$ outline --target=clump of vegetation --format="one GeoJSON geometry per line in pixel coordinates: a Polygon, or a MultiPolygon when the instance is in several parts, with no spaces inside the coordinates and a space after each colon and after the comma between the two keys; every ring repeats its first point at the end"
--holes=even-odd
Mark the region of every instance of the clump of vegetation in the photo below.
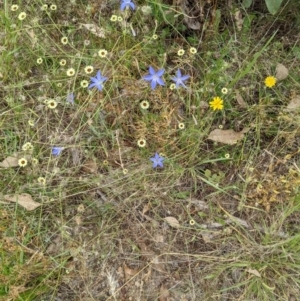
{"type": "Polygon", "coordinates": [[[299,251],[299,138],[300,79],[297,68],[300,59],[298,3],[290,1],[272,11],[267,3],[226,4],[215,1],[163,1],[131,0],[90,2],[78,1],[47,3],[35,0],[5,4],[1,19],[0,113],[1,185],[0,221],[1,241],[0,300],[219,300],[297,300],[299,289],[300,256],[299,251]]]}

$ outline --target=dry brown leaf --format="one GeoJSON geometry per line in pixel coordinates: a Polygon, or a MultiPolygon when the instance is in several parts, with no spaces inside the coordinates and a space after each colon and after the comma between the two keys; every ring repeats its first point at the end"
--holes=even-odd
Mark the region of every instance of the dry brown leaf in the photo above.
{"type": "Polygon", "coordinates": [[[29,211],[31,211],[35,209],[41,205],[41,204],[34,201],[30,195],[26,193],[21,193],[23,194],[9,195],[5,195],[4,198],[7,201],[17,203],[29,211]]]}
{"type": "Polygon", "coordinates": [[[138,269],[133,269],[129,268],[125,263],[124,266],[124,272],[126,280],[128,280],[128,278],[130,279],[131,277],[136,275],[139,271],[138,269]]]}
{"type": "Polygon", "coordinates": [[[101,38],[105,38],[105,33],[103,28],[96,26],[98,25],[92,24],[81,24],[81,26],[85,28],[93,34],[101,38]]]}
{"type": "Polygon", "coordinates": [[[289,72],[287,68],[288,67],[286,67],[282,64],[278,63],[276,67],[276,79],[280,81],[280,80],[284,80],[288,76],[289,72]]]}
{"type": "Polygon", "coordinates": [[[255,269],[252,269],[250,268],[246,270],[247,272],[256,276],[260,278],[261,278],[261,274],[255,269]]]}
{"type": "Polygon", "coordinates": [[[90,159],[86,161],[85,162],[82,167],[82,170],[87,173],[93,174],[97,173],[98,167],[97,163],[94,160],[90,159]]]}
{"type": "Polygon", "coordinates": [[[180,226],[180,225],[177,219],[173,217],[169,216],[170,217],[165,217],[164,219],[171,227],[175,228],[179,228],[180,226]]]}
{"type": "Polygon", "coordinates": [[[247,108],[248,106],[248,105],[244,100],[242,96],[237,89],[236,91],[235,89],[236,97],[237,101],[240,107],[243,108],[247,108]]]}
{"type": "Polygon", "coordinates": [[[243,21],[244,23],[242,12],[238,9],[237,9],[234,14],[234,18],[236,22],[236,25],[239,32],[241,30],[243,26],[243,21]]]}
{"type": "Polygon", "coordinates": [[[18,160],[19,160],[17,156],[13,155],[15,156],[9,156],[0,163],[0,166],[4,168],[7,168],[14,167],[18,166],[18,160]]]}
{"type": "Polygon", "coordinates": [[[163,284],[160,288],[160,292],[159,301],[168,301],[170,300],[169,296],[170,298],[170,293],[168,289],[164,287],[164,286],[163,284]]]}
{"type": "Polygon", "coordinates": [[[211,132],[208,137],[208,139],[226,144],[233,145],[237,143],[238,141],[243,139],[244,138],[244,134],[250,130],[250,128],[246,128],[239,132],[235,132],[234,130],[228,130],[216,129],[211,132]]]}
{"type": "Polygon", "coordinates": [[[144,214],[147,213],[149,210],[150,209],[148,204],[146,204],[143,208],[142,212],[142,216],[146,215],[144,214]]]}
{"type": "Polygon", "coordinates": [[[292,98],[289,104],[288,104],[286,109],[289,110],[294,110],[300,107],[300,96],[298,95],[296,95],[296,96],[292,98]]]}

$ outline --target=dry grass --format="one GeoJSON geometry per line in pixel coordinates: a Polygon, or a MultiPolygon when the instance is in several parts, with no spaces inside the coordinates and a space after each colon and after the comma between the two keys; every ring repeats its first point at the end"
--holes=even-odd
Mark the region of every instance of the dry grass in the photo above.
{"type": "Polygon", "coordinates": [[[179,8],[153,1],[136,1],[137,11],[120,13],[118,1],[56,3],[57,9],[39,10],[43,3],[36,0],[20,4],[18,11],[11,11],[11,3],[5,0],[5,10],[1,15],[1,66],[0,139],[1,161],[14,154],[28,159],[27,167],[1,168],[0,184],[2,196],[26,193],[42,205],[33,211],[27,211],[21,205],[1,203],[0,300],[79,300],[181,300],[298,300],[300,263],[299,248],[299,108],[287,110],[288,104],[299,96],[300,82],[297,68],[300,58],[298,7],[290,1],[283,11],[275,17],[269,16],[263,22],[258,19],[261,7],[246,11],[238,6],[229,9],[220,3],[206,7],[208,16],[200,32],[187,28],[179,8]],[[238,132],[245,131],[245,137],[234,144],[217,142],[207,139],[210,132],[218,128],[238,132]],[[156,69],[165,68],[164,79],[167,85],[152,90],[143,78],[150,64],[156,69]],[[264,85],[265,76],[274,75],[277,62],[289,67],[289,76],[269,90],[264,85]],[[102,92],[81,87],[83,80],[89,81],[99,69],[107,78],[102,92]],[[171,80],[178,68],[192,77],[186,82],[187,89],[170,89],[171,80]],[[164,168],[153,169],[149,158],[157,151],[165,158],[164,168]],[[223,97],[225,106],[222,111],[212,111],[208,103],[216,96],[223,97]],[[234,8],[241,10],[244,25],[239,31],[234,16],[234,8]],[[60,146],[64,148],[59,156],[50,155],[52,146],[60,146]],[[76,96],[74,106],[65,100],[71,92],[76,96]],[[27,141],[33,144],[33,150],[21,150],[27,141]],[[27,16],[23,21],[17,20],[20,11],[26,11],[27,16]],[[58,104],[53,110],[47,105],[49,98],[58,104]],[[122,16],[122,21],[110,21],[112,15],[122,16]],[[107,50],[107,57],[98,56],[99,49],[107,50]],[[149,109],[141,108],[141,101],[149,101],[149,109]],[[138,147],[138,139],[146,139],[145,147],[138,147]],[[86,74],[85,66],[93,66],[94,72],[86,74]],[[76,70],[73,76],[66,75],[69,68],[76,70]],[[191,47],[198,49],[196,55],[189,52],[191,47]],[[61,43],[62,37],[68,37],[68,44],[61,43]],[[178,55],[179,48],[186,50],[183,56],[178,55]],[[37,180],[41,177],[45,178],[45,186],[37,180]],[[228,94],[221,94],[222,88],[228,88],[228,94]],[[144,5],[149,5],[151,13],[146,12],[144,5]]]}

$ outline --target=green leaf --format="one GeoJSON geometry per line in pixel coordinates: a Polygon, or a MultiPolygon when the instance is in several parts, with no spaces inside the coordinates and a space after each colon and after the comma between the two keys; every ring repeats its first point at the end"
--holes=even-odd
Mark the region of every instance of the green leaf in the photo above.
{"type": "Polygon", "coordinates": [[[282,0],[265,0],[267,7],[269,11],[272,15],[275,15],[279,9],[281,4],[284,1],[282,0]]]}
{"type": "Polygon", "coordinates": [[[243,1],[242,5],[246,8],[249,8],[251,5],[253,1],[251,0],[243,0],[243,1]]]}

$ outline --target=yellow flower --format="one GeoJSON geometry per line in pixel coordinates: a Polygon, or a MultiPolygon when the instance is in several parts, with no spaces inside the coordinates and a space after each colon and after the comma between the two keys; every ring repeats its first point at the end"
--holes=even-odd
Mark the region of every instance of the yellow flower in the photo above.
{"type": "Polygon", "coordinates": [[[267,78],[266,76],[265,83],[264,81],[266,87],[270,88],[274,86],[275,86],[276,82],[276,78],[273,76],[268,76],[267,78]]]}
{"type": "Polygon", "coordinates": [[[37,64],[42,64],[43,60],[42,58],[38,58],[37,60],[37,64]]]}
{"type": "Polygon", "coordinates": [[[31,119],[29,120],[28,121],[29,126],[33,127],[35,125],[34,120],[31,119]]]}
{"type": "Polygon", "coordinates": [[[41,9],[42,11],[46,11],[48,9],[48,5],[47,4],[43,4],[41,7],[41,9]]]}
{"type": "Polygon", "coordinates": [[[84,70],[86,74],[89,74],[93,72],[94,70],[93,66],[86,66],[84,70]]]}
{"type": "Polygon", "coordinates": [[[65,45],[68,43],[68,37],[65,37],[65,36],[61,38],[61,42],[64,46],[65,45]]]}
{"type": "Polygon", "coordinates": [[[190,53],[192,54],[196,54],[197,52],[196,48],[195,47],[191,47],[189,50],[190,53]]]}
{"type": "Polygon", "coordinates": [[[54,4],[53,3],[50,7],[50,9],[54,11],[57,10],[57,6],[54,4]]]}
{"type": "Polygon", "coordinates": [[[185,53],[184,49],[179,49],[177,53],[178,55],[179,56],[185,55],[183,54],[185,53]]]}
{"type": "Polygon", "coordinates": [[[107,51],[104,49],[102,49],[98,51],[98,55],[103,58],[107,56],[107,51]]]}
{"type": "Polygon", "coordinates": [[[192,227],[195,223],[195,222],[192,218],[189,222],[192,227]]]}
{"type": "Polygon", "coordinates": [[[123,170],[123,174],[126,175],[128,173],[128,169],[124,168],[123,170]]]}
{"type": "Polygon", "coordinates": [[[226,153],[225,156],[226,159],[229,159],[230,158],[230,154],[228,153],[226,153]]]}
{"type": "Polygon", "coordinates": [[[146,146],[146,140],[144,139],[140,139],[137,141],[137,145],[142,148],[146,146]]]}
{"type": "Polygon", "coordinates": [[[69,76],[73,76],[75,73],[75,72],[74,68],[69,68],[66,73],[68,77],[69,76]]]}
{"type": "Polygon", "coordinates": [[[12,5],[11,7],[11,11],[15,11],[18,10],[19,6],[17,5],[12,5]]]}
{"type": "Polygon", "coordinates": [[[117,19],[119,22],[123,21],[123,18],[120,16],[118,16],[117,19]]]}
{"type": "Polygon", "coordinates": [[[152,37],[153,40],[157,40],[158,39],[158,35],[156,34],[155,33],[152,37]]]}
{"type": "Polygon", "coordinates": [[[21,167],[25,167],[27,164],[27,160],[24,158],[22,158],[18,160],[18,165],[21,167]]]}
{"type": "Polygon", "coordinates": [[[149,102],[145,100],[144,100],[140,102],[140,106],[141,108],[146,110],[147,109],[149,108],[149,102]]]}
{"type": "Polygon", "coordinates": [[[219,97],[214,97],[212,101],[210,102],[209,103],[210,107],[215,111],[216,110],[222,110],[224,106],[223,104],[223,100],[219,97]]]}
{"type": "Polygon", "coordinates": [[[25,12],[21,12],[18,16],[19,21],[20,20],[24,20],[26,18],[27,14],[25,12]]]}

